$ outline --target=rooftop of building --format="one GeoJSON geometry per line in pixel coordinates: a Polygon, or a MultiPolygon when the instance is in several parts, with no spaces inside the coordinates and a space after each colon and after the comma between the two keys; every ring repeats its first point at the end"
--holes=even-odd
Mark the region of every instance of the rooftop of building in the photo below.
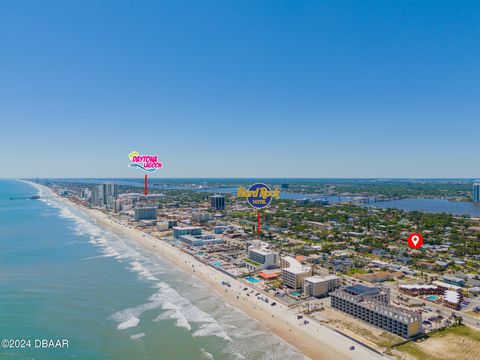
{"type": "Polygon", "coordinates": [[[421,290],[421,289],[428,290],[433,290],[438,288],[439,287],[435,285],[419,284],[402,284],[404,285],[399,285],[399,287],[404,289],[421,290]]]}
{"type": "Polygon", "coordinates": [[[280,275],[278,271],[276,272],[269,272],[263,271],[258,273],[258,274],[261,278],[268,279],[273,279],[279,277],[279,275],[280,275]]]}
{"type": "Polygon", "coordinates": [[[255,239],[249,247],[249,251],[253,251],[259,254],[264,255],[274,254],[279,253],[269,248],[269,244],[265,242],[257,240],[256,241],[255,239]]]}
{"type": "Polygon", "coordinates": [[[303,265],[298,261],[295,258],[288,256],[281,258],[289,264],[289,266],[284,268],[284,270],[290,272],[290,273],[299,274],[308,272],[312,269],[308,266],[303,265]]]}
{"type": "Polygon", "coordinates": [[[453,304],[457,304],[460,302],[461,298],[460,294],[459,294],[455,291],[446,290],[444,293],[444,300],[448,302],[453,304]]]}
{"type": "Polygon", "coordinates": [[[344,288],[345,290],[346,291],[354,295],[375,295],[379,294],[381,289],[377,287],[370,287],[358,284],[354,285],[351,285],[344,288]]]}
{"type": "Polygon", "coordinates": [[[450,284],[444,282],[438,281],[434,281],[433,284],[438,286],[452,290],[457,291],[462,289],[461,287],[450,284]]]}
{"type": "Polygon", "coordinates": [[[201,229],[200,227],[192,226],[174,226],[173,229],[176,230],[194,230],[201,229]]]}
{"type": "Polygon", "coordinates": [[[447,274],[443,276],[444,281],[445,280],[459,282],[464,282],[464,279],[461,278],[453,275],[449,275],[447,274]]]}
{"type": "Polygon", "coordinates": [[[313,276],[307,277],[303,280],[313,283],[319,283],[338,279],[338,276],[334,275],[328,275],[326,276],[313,276]]]}

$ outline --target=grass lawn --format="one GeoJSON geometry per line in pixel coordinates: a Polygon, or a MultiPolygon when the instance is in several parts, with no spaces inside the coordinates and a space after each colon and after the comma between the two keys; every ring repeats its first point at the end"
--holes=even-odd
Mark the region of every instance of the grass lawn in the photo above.
{"type": "Polygon", "coordinates": [[[255,266],[260,266],[261,264],[254,261],[248,258],[247,258],[243,259],[243,260],[255,266]]]}
{"type": "Polygon", "coordinates": [[[365,274],[367,273],[364,269],[360,268],[354,268],[350,270],[347,273],[347,275],[351,276],[355,274],[365,274]]]}
{"type": "Polygon", "coordinates": [[[396,350],[405,352],[420,360],[473,360],[480,359],[480,332],[463,325],[432,333],[429,335],[428,339],[417,342],[412,342],[396,347],[396,350]]]}

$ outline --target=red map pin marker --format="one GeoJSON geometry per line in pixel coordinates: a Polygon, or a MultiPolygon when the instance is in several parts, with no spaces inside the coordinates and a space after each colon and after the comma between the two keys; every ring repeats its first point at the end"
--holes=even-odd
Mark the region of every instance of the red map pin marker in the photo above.
{"type": "Polygon", "coordinates": [[[419,249],[423,244],[423,238],[420,234],[416,233],[412,233],[409,237],[408,239],[408,243],[411,248],[414,249],[419,249]]]}

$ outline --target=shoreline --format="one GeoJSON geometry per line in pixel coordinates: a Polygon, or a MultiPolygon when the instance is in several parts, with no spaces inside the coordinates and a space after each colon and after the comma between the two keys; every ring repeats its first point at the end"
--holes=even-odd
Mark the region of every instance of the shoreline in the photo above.
{"type": "Polygon", "coordinates": [[[65,204],[71,206],[92,217],[99,226],[103,226],[111,231],[128,237],[136,241],[146,250],[153,253],[175,266],[191,274],[206,284],[221,297],[231,305],[243,311],[249,316],[258,320],[273,333],[281,338],[311,359],[325,360],[362,359],[371,359],[390,358],[387,356],[378,354],[355,342],[327,327],[312,320],[308,325],[300,325],[295,312],[275,299],[269,299],[277,302],[277,306],[274,307],[252,296],[246,296],[247,292],[256,289],[213,268],[199,261],[195,258],[166,242],[141,231],[118,223],[112,219],[106,214],[98,210],[86,208],[59,196],[48,187],[30,182],[26,182],[35,188],[44,190],[65,204]],[[230,283],[231,287],[222,286],[222,280],[230,283]],[[351,345],[355,345],[355,350],[349,350],[351,345]],[[246,287],[248,291],[242,291],[246,287]]]}

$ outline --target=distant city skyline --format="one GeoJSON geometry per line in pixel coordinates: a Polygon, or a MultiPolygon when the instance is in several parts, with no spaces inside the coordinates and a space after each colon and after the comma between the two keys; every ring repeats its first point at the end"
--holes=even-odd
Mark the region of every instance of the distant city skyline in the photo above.
{"type": "Polygon", "coordinates": [[[141,177],[144,173],[129,167],[128,154],[135,150],[145,154],[158,154],[165,167],[150,176],[156,178],[480,178],[478,140],[480,129],[480,38],[479,34],[480,2],[471,1],[392,1],[366,1],[331,2],[202,2],[194,1],[138,3],[126,1],[79,2],[1,2],[0,71],[0,115],[2,127],[0,178],[43,177],[90,178],[141,177]]]}

